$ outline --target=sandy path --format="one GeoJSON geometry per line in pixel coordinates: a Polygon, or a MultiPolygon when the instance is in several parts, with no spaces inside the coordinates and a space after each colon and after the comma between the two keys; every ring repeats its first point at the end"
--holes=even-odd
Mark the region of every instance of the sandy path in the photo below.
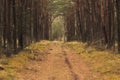
{"type": "Polygon", "coordinates": [[[44,50],[46,54],[47,53],[50,53],[46,56],[45,60],[41,61],[32,61],[27,64],[26,64],[28,68],[29,69],[25,69],[20,72],[20,76],[18,77],[22,78],[19,80],[103,80],[99,78],[98,75],[90,71],[89,68],[80,57],[80,56],[74,53],[74,51],[70,50],[68,47],[61,43],[54,43],[49,46],[49,47],[44,50]]]}

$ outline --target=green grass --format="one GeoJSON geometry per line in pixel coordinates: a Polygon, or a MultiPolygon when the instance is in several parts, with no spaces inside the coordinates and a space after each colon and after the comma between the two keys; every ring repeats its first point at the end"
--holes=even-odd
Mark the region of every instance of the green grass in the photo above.
{"type": "Polygon", "coordinates": [[[100,51],[99,49],[99,51],[94,48],[89,46],[88,48],[86,43],[72,42],[70,42],[66,44],[68,45],[68,46],[76,51],[76,53],[80,54],[80,56],[89,64],[87,65],[91,67],[89,68],[93,71],[100,73],[105,80],[120,80],[120,54],[116,54],[109,51],[100,51]]]}

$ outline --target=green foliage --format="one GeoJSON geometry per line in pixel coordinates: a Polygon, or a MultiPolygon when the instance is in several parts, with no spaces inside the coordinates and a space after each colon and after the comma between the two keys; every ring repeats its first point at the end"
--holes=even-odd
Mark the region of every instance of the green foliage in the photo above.
{"type": "Polygon", "coordinates": [[[65,11],[67,11],[69,7],[73,6],[73,1],[71,0],[49,0],[49,9],[53,16],[56,17],[60,15],[64,15],[63,14],[67,12],[65,11]]]}
{"type": "Polygon", "coordinates": [[[58,39],[63,37],[64,33],[64,26],[62,17],[60,16],[61,17],[57,17],[54,21],[52,25],[52,38],[54,39],[58,39]]]}

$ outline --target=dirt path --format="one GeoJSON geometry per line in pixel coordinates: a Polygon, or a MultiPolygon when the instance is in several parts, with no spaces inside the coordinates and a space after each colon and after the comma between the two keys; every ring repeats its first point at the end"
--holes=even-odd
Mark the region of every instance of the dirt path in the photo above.
{"type": "Polygon", "coordinates": [[[80,56],[74,53],[74,51],[70,50],[68,47],[61,43],[54,43],[49,46],[49,47],[44,50],[46,54],[47,52],[48,54],[43,61],[37,60],[39,61],[32,61],[26,64],[27,65],[27,69],[25,69],[20,72],[20,76],[18,77],[22,78],[19,80],[103,80],[99,78],[98,75],[90,71],[89,68],[80,57],[80,56]]]}

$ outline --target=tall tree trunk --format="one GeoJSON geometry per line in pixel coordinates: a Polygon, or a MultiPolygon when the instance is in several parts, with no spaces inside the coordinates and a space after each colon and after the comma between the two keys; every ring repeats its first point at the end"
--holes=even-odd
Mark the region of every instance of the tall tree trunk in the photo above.
{"type": "Polygon", "coordinates": [[[16,36],[17,32],[16,29],[17,31],[16,22],[16,0],[12,0],[12,4],[13,8],[12,11],[13,9],[13,16],[12,14],[13,18],[13,39],[14,51],[16,54],[17,46],[17,34],[16,36]]]}
{"type": "Polygon", "coordinates": [[[117,28],[118,31],[118,52],[120,52],[120,0],[116,0],[116,4],[117,14],[117,21],[118,27],[117,25],[118,29],[117,28]]]}

